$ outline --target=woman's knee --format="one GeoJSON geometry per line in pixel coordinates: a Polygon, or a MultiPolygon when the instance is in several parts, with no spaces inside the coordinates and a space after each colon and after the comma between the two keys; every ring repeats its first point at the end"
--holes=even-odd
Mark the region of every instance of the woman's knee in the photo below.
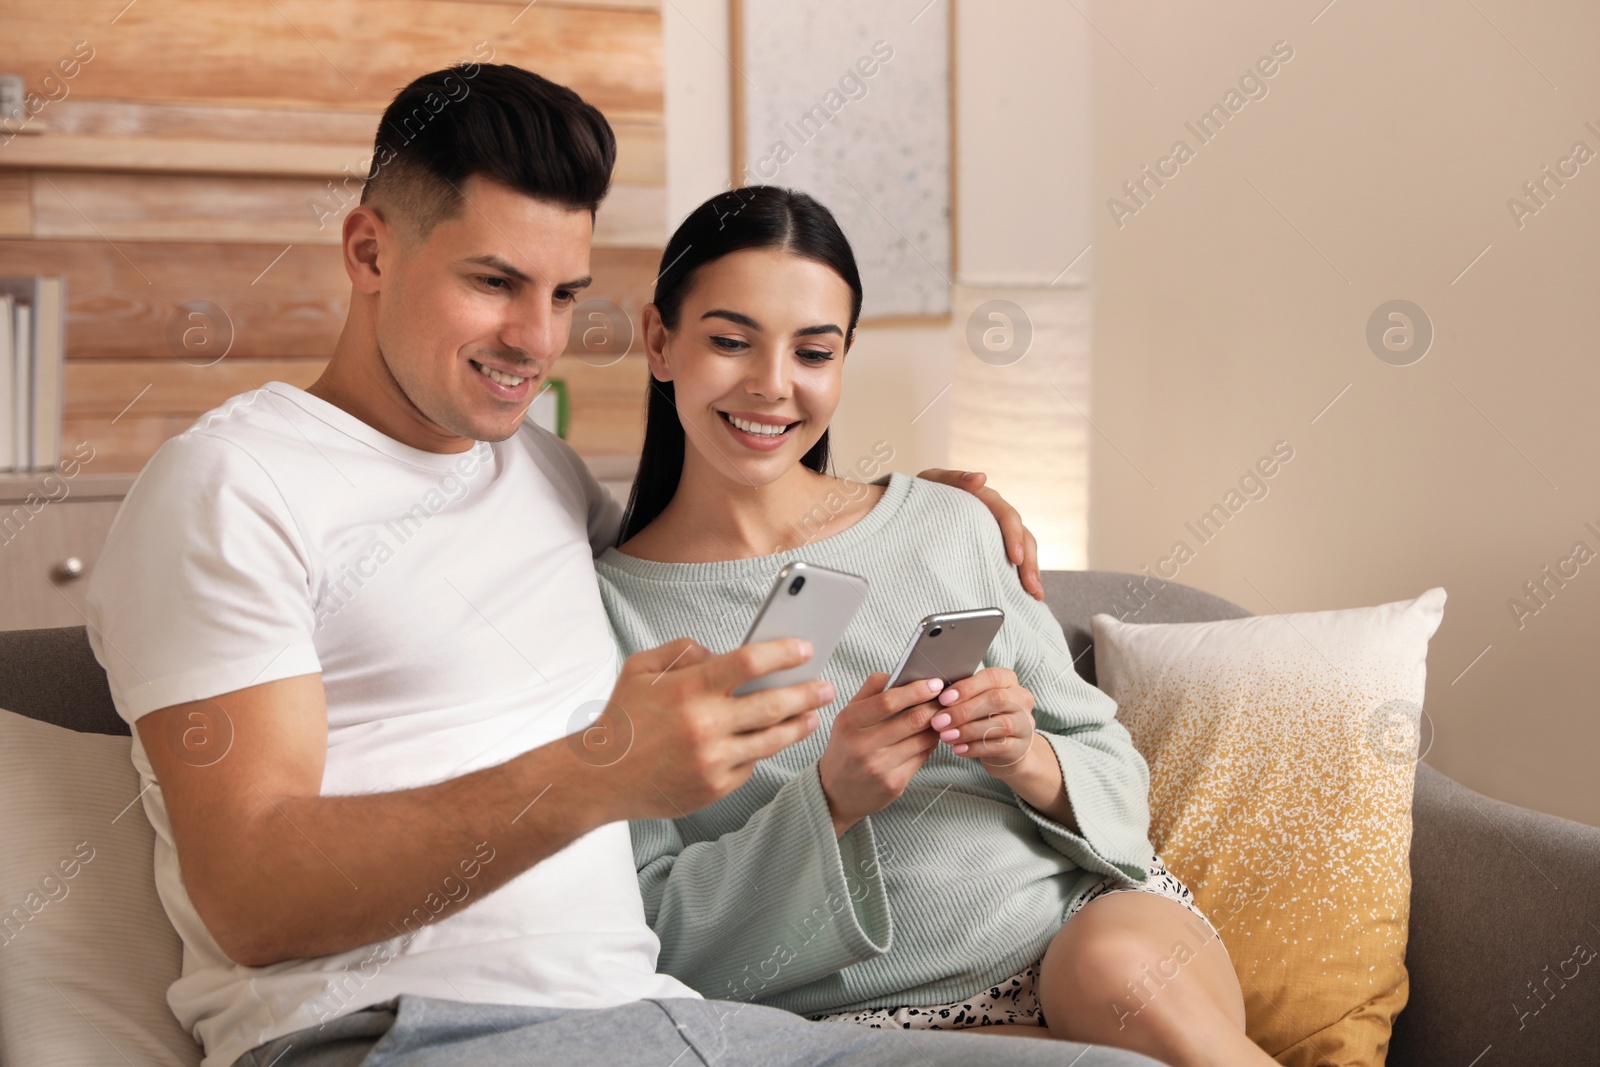
{"type": "MultiPolygon", "coordinates": [[[[1079,994],[1116,987],[1139,972],[1141,964],[1148,964],[1154,957],[1154,942],[1149,932],[1117,923],[1079,922],[1076,918],[1056,935],[1046,953],[1042,969],[1046,983],[1064,983],[1070,991],[1079,994]]],[[[1081,918],[1088,920],[1090,916],[1086,912],[1081,918]]]]}
{"type": "Polygon", "coordinates": [[[1093,901],[1069,921],[1052,942],[1041,969],[1041,997],[1061,1012],[1111,1021],[1118,1030],[1150,1008],[1159,1016],[1174,1015],[1186,1017],[1218,1011],[1238,1028],[1244,1026],[1242,997],[1224,948],[1207,927],[1199,937],[1194,925],[1183,922],[1193,914],[1175,915],[1171,903],[1145,894],[1112,894],[1093,901]]]}
{"type": "Polygon", "coordinates": [[[1053,938],[1041,965],[1040,998],[1050,1028],[1057,1036],[1088,1040],[1103,1040],[1125,1026],[1128,1018],[1154,999],[1162,983],[1146,978],[1158,955],[1148,932],[1113,923],[1079,923],[1077,916],[1053,938]],[[1140,980],[1144,979],[1149,991],[1141,991],[1140,980]]]}

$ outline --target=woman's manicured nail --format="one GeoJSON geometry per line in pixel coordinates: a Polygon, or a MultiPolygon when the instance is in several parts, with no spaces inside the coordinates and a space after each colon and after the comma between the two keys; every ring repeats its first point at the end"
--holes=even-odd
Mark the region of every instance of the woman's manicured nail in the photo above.
{"type": "Polygon", "coordinates": [[[937,692],[943,688],[944,684],[942,679],[928,679],[927,682],[928,689],[932,692],[937,692]]]}
{"type": "Polygon", "coordinates": [[[953,747],[953,752],[959,755],[966,753],[969,747],[967,744],[961,744],[953,747]]]}
{"type": "Polygon", "coordinates": [[[952,721],[952,717],[947,713],[941,713],[933,718],[929,725],[936,730],[943,730],[952,721]]]}
{"type": "Polygon", "coordinates": [[[948,689],[939,694],[938,700],[942,705],[947,706],[955,702],[959,699],[959,691],[952,689],[948,689]]]}
{"type": "Polygon", "coordinates": [[[959,729],[951,728],[940,733],[940,739],[946,742],[953,741],[959,737],[960,733],[959,729]]]}

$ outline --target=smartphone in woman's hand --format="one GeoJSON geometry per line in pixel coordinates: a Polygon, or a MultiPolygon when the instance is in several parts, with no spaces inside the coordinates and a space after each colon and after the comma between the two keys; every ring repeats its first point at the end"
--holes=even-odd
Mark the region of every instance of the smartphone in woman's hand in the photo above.
{"type": "Polygon", "coordinates": [[[887,688],[894,688],[916,681],[936,678],[949,685],[970,677],[980,669],[988,648],[1004,620],[1002,609],[991,607],[966,611],[934,614],[922,619],[894,671],[887,688]]]}

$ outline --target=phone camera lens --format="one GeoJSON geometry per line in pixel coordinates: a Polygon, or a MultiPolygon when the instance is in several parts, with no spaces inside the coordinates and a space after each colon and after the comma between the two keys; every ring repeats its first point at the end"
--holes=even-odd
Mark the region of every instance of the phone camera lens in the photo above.
{"type": "Polygon", "coordinates": [[[790,595],[797,595],[805,583],[806,580],[804,576],[796,576],[790,584],[788,591],[790,595]]]}
{"type": "Polygon", "coordinates": [[[938,626],[934,626],[928,631],[928,635],[930,638],[939,636],[942,631],[942,627],[938,626]]]}

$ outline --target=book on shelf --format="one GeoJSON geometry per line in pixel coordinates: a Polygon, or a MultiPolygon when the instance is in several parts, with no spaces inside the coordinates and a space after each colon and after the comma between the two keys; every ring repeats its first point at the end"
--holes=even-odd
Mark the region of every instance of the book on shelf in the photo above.
{"type": "Polygon", "coordinates": [[[32,472],[54,470],[61,460],[66,330],[66,279],[58,276],[0,276],[0,471],[32,472]]]}
{"type": "Polygon", "coordinates": [[[16,394],[16,364],[14,356],[15,332],[12,327],[14,320],[13,299],[9,293],[0,292],[0,473],[14,471],[17,465],[16,394]]]}

